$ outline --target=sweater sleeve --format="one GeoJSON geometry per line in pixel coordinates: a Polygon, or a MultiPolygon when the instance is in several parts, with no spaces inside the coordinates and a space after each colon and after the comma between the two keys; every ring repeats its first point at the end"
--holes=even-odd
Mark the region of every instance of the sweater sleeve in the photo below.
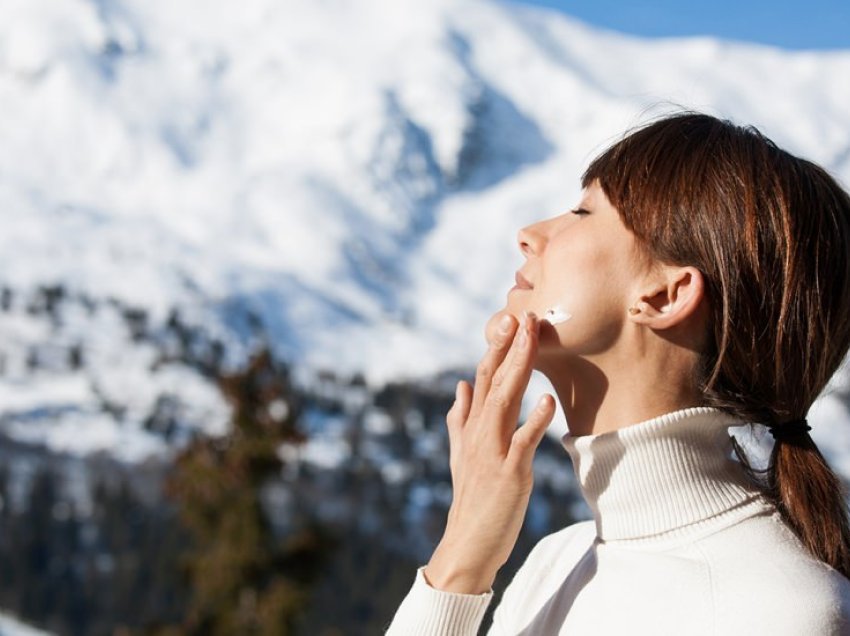
{"type": "Polygon", "coordinates": [[[413,585],[399,607],[387,631],[385,636],[475,636],[493,596],[493,590],[482,594],[463,594],[438,590],[430,586],[426,580],[423,572],[425,565],[417,569],[413,585]]]}

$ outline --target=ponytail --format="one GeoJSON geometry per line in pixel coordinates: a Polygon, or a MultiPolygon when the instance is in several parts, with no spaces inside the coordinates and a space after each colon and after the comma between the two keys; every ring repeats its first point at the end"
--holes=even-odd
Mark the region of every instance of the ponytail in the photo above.
{"type": "Polygon", "coordinates": [[[803,434],[787,440],[776,440],[767,471],[767,492],[782,516],[808,550],[817,558],[850,578],[850,526],[844,488],[809,435],[803,434]]]}
{"type": "Polygon", "coordinates": [[[847,492],[807,432],[798,435],[777,438],[774,444],[767,469],[755,469],[733,435],[731,439],[734,450],[744,469],[751,479],[764,490],[766,496],[775,506],[783,519],[808,551],[815,557],[850,579],[850,522],[846,500],[847,492]]]}

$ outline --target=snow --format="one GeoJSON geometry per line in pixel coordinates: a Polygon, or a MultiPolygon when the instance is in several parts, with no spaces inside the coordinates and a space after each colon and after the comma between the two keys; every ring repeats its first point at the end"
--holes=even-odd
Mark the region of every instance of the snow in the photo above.
{"type": "Polygon", "coordinates": [[[21,622],[15,618],[5,613],[0,613],[0,636],[50,636],[48,632],[42,631],[29,626],[21,622]]]}
{"type": "MultiPolygon", "coordinates": [[[[240,315],[256,313],[281,354],[307,368],[363,373],[370,384],[474,365],[484,350],[483,326],[500,307],[522,258],[514,241],[519,227],[572,206],[579,194],[578,177],[589,159],[628,127],[679,104],[757,125],[782,146],[823,164],[850,184],[850,83],[850,52],[812,53],[702,38],[648,40],[595,29],[552,11],[492,0],[340,0],[318,3],[305,0],[156,1],[8,0],[0,6],[0,221],[0,283],[24,296],[45,285],[62,284],[74,298],[90,298],[97,308],[89,312],[82,301],[66,305],[59,324],[30,315],[20,303],[1,316],[0,420],[12,434],[72,453],[111,451],[129,459],[166,451],[175,442],[145,428],[143,422],[163,395],[179,400],[182,420],[213,435],[224,431],[227,410],[213,386],[185,364],[155,364],[157,352],[149,342],[133,340],[115,307],[144,308],[155,330],[176,307],[192,324],[220,338],[236,360],[250,349],[253,337],[240,315]],[[81,343],[86,363],[76,370],[57,362],[74,343],[81,343]],[[32,347],[40,347],[45,366],[32,372],[25,362],[32,347]],[[120,417],[103,412],[103,402],[124,405],[120,417]]],[[[849,476],[850,439],[841,402],[828,396],[812,420],[849,476]]],[[[344,452],[344,443],[308,449],[304,452],[317,461],[344,452]]],[[[532,405],[548,383],[535,374],[525,404],[532,405]]],[[[558,414],[551,433],[564,433],[563,414],[558,414]]]]}

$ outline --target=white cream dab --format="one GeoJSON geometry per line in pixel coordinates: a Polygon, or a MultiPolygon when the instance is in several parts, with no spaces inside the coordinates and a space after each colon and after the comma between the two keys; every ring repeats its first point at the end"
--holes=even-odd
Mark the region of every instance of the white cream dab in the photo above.
{"type": "Polygon", "coordinates": [[[556,305],[546,311],[542,319],[553,325],[562,323],[572,318],[572,315],[564,311],[560,305],[556,305]]]}

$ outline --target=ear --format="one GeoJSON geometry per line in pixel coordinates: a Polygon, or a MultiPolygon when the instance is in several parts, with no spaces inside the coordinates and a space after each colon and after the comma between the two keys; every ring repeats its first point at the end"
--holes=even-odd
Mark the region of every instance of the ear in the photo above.
{"type": "Polygon", "coordinates": [[[636,322],[655,329],[666,329],[681,323],[694,314],[699,308],[704,295],[704,280],[700,271],[694,267],[668,266],[663,269],[663,279],[647,292],[641,294],[636,305],[641,311],[628,317],[636,322]]]}

